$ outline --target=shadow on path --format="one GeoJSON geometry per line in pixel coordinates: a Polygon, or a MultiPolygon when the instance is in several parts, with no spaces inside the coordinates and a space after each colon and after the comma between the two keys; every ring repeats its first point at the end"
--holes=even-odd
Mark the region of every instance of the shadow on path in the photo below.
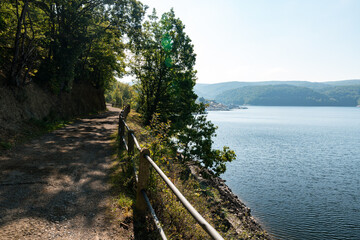
{"type": "Polygon", "coordinates": [[[108,112],[78,120],[73,124],[45,135],[28,143],[18,146],[14,149],[0,156],[0,239],[15,239],[19,238],[26,239],[94,239],[98,238],[105,239],[133,239],[134,232],[120,228],[111,217],[109,206],[110,187],[108,183],[108,175],[115,153],[111,146],[111,134],[116,130],[118,121],[118,109],[110,107],[108,112]]]}

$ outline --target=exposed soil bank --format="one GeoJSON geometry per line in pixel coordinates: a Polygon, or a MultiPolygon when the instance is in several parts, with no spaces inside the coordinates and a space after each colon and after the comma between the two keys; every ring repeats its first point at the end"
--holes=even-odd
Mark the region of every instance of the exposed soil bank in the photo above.
{"type": "Polygon", "coordinates": [[[220,205],[220,207],[224,209],[226,213],[224,219],[225,224],[230,224],[236,231],[240,239],[271,239],[267,232],[260,226],[251,215],[251,210],[243,203],[240,200],[231,190],[225,183],[225,181],[219,177],[216,177],[204,169],[200,169],[197,165],[189,164],[189,167],[192,174],[200,183],[210,186],[218,190],[220,194],[221,202],[215,202],[214,204],[220,205]],[[203,177],[203,173],[210,176],[208,179],[203,177]]]}
{"type": "Polygon", "coordinates": [[[75,83],[71,93],[62,93],[58,95],[55,95],[41,88],[35,84],[32,83],[21,88],[17,88],[4,86],[0,86],[0,141],[5,141],[9,138],[14,136],[22,129],[24,124],[30,120],[39,120],[59,118],[66,119],[81,115],[87,114],[91,112],[95,112],[105,110],[105,105],[104,94],[102,90],[90,86],[92,85],[75,83]]]}

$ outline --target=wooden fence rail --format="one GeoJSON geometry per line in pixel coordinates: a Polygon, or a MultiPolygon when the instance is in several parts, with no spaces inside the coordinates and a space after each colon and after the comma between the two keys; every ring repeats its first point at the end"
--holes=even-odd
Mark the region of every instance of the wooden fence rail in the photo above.
{"type": "Polygon", "coordinates": [[[119,124],[118,131],[119,147],[123,149],[125,148],[130,156],[134,156],[134,146],[140,151],[139,172],[137,176],[136,171],[136,167],[134,162],[133,162],[135,177],[137,184],[137,188],[136,203],[135,207],[140,214],[145,214],[148,207],[162,239],[167,239],[147,196],[146,193],[150,175],[150,167],[153,167],[167,185],[187,210],[205,231],[214,239],[219,240],[223,240],[220,234],[206,221],[188,201],[151,158],[149,150],[140,146],[136,138],[134,131],[130,129],[126,123],[126,118],[130,111],[130,106],[128,105],[119,113],[119,124]],[[127,131],[127,142],[125,138],[125,128],[127,131]]]}

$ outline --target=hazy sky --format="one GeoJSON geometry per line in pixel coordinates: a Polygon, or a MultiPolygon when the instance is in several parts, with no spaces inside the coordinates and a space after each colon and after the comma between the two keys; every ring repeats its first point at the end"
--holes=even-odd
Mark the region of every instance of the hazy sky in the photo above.
{"type": "Polygon", "coordinates": [[[150,7],[148,14],[155,7],[159,15],[173,7],[176,15],[181,19],[186,26],[185,30],[193,42],[197,56],[196,68],[198,72],[197,76],[200,83],[212,83],[228,81],[253,81],[286,80],[326,81],[349,79],[360,79],[360,0],[199,0],[140,0],[150,7]]]}

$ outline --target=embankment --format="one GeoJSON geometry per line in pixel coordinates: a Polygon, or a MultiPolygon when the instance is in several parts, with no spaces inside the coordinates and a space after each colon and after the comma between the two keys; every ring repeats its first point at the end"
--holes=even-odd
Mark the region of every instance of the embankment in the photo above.
{"type": "Polygon", "coordinates": [[[272,239],[268,234],[261,226],[251,215],[251,211],[231,190],[225,183],[225,181],[219,177],[213,176],[210,172],[205,169],[200,169],[197,165],[193,164],[189,164],[188,166],[193,176],[201,183],[210,186],[214,188],[219,192],[221,200],[222,201],[213,203],[220,206],[226,213],[223,219],[224,224],[230,224],[235,230],[238,235],[240,239],[272,239]],[[209,175],[208,179],[203,177],[204,174],[209,175]]]}
{"type": "Polygon", "coordinates": [[[94,88],[92,85],[86,84],[74,83],[73,90],[69,93],[63,93],[56,95],[48,91],[41,88],[35,84],[32,83],[20,88],[0,86],[0,141],[8,141],[9,138],[12,138],[20,132],[26,123],[32,120],[46,120],[59,118],[64,119],[74,118],[73,117],[103,110],[105,109],[105,103],[103,90],[94,88]]]}

